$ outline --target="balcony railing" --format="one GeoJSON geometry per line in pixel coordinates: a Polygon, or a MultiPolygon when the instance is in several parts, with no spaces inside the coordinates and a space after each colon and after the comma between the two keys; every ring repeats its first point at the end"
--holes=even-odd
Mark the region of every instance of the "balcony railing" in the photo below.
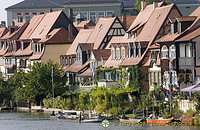
{"type": "Polygon", "coordinates": [[[194,66],[194,57],[180,57],[179,60],[179,65],[182,66],[194,66]]]}

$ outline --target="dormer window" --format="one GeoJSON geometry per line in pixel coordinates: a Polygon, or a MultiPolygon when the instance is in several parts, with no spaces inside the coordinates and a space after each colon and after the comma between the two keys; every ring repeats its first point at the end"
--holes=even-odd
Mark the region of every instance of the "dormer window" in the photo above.
{"type": "Polygon", "coordinates": [[[175,45],[171,45],[170,48],[169,55],[172,59],[176,59],[176,50],[175,45]]]}
{"type": "Polygon", "coordinates": [[[21,42],[21,50],[24,50],[24,44],[25,43],[21,42]]]}
{"type": "Polygon", "coordinates": [[[131,56],[131,48],[129,43],[128,48],[128,58],[132,57],[131,56]]]}
{"type": "Polygon", "coordinates": [[[122,53],[121,51],[122,55],[122,59],[125,59],[125,49],[123,45],[121,48],[122,53]]]}
{"type": "Polygon", "coordinates": [[[120,48],[118,47],[117,46],[116,51],[117,55],[116,53],[117,57],[116,57],[119,61],[120,57],[120,48]]]}
{"type": "Polygon", "coordinates": [[[115,49],[112,45],[111,50],[111,57],[113,61],[115,58],[115,49]]]}
{"type": "Polygon", "coordinates": [[[137,32],[134,32],[133,35],[134,40],[137,36],[137,32]]]}
{"type": "Polygon", "coordinates": [[[136,46],[134,42],[133,44],[133,55],[135,59],[136,57],[136,46]]]}
{"type": "Polygon", "coordinates": [[[141,57],[141,44],[139,42],[138,47],[138,57],[141,57]]]}
{"type": "Polygon", "coordinates": [[[131,37],[131,33],[129,31],[128,35],[128,39],[132,38],[131,37]]]}
{"type": "Polygon", "coordinates": [[[33,41],[31,41],[31,50],[34,50],[34,46],[35,46],[33,41]]]}
{"type": "Polygon", "coordinates": [[[168,49],[166,45],[164,45],[161,50],[161,59],[168,59],[168,49]]]}

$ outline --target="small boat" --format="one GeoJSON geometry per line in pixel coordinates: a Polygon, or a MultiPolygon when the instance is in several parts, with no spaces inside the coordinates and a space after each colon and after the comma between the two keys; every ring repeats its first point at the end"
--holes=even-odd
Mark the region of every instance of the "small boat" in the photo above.
{"type": "Polygon", "coordinates": [[[76,112],[67,112],[60,114],[58,117],[57,116],[58,120],[78,120],[79,118],[79,117],[76,112]]]}
{"type": "Polygon", "coordinates": [[[137,123],[142,122],[146,119],[142,118],[144,119],[135,119],[130,118],[126,119],[120,119],[120,122],[127,123],[137,123]]]}
{"type": "Polygon", "coordinates": [[[103,120],[99,118],[91,118],[89,119],[84,119],[80,121],[83,123],[90,123],[101,122],[103,120]]]}
{"type": "Polygon", "coordinates": [[[175,118],[171,117],[173,118],[163,119],[162,117],[157,119],[153,119],[147,118],[146,120],[148,125],[149,124],[153,124],[151,123],[160,124],[166,124],[170,122],[175,118]]]}

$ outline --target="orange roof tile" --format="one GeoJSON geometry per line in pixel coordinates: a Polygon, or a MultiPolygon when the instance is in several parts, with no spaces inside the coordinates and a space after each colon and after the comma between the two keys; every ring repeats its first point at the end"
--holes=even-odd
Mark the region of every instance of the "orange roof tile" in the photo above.
{"type": "Polygon", "coordinates": [[[4,27],[2,28],[0,28],[0,39],[2,37],[9,31],[8,28],[4,27]]]}
{"type": "Polygon", "coordinates": [[[123,60],[119,59],[121,60],[114,60],[116,59],[112,60],[111,57],[111,55],[103,66],[117,68],[119,68],[120,64],[123,60]]]}
{"type": "Polygon", "coordinates": [[[137,35],[136,42],[146,41],[149,41],[150,42],[149,44],[150,46],[156,37],[165,20],[167,19],[168,15],[174,6],[174,4],[171,4],[171,5],[155,8],[155,9],[150,17],[148,21],[144,26],[142,30],[138,36],[137,35]]]}
{"type": "Polygon", "coordinates": [[[68,38],[68,31],[67,31],[63,28],[57,28],[59,29],[55,29],[53,30],[39,41],[39,43],[71,43],[71,42],[68,38]]]}
{"type": "Polygon", "coordinates": [[[92,71],[89,67],[87,70],[77,76],[92,76],[92,71]]]}
{"type": "MultiPolygon", "coordinates": [[[[139,13],[134,21],[130,27],[127,32],[131,31],[132,30],[138,26],[142,26],[143,25],[147,22],[153,11],[153,4],[149,5],[147,5],[145,9],[139,12],[139,13]]],[[[160,2],[159,4],[158,2],[158,7],[161,7],[163,3],[164,2],[160,2]]]]}
{"type": "Polygon", "coordinates": [[[111,53],[110,49],[101,49],[99,50],[94,50],[92,51],[94,55],[96,60],[100,61],[101,59],[106,60],[110,57],[111,53]]]}
{"type": "Polygon", "coordinates": [[[45,51],[44,47],[41,53],[33,53],[33,55],[28,59],[31,60],[39,60],[42,56],[44,53],[44,49],[45,51]]]}
{"type": "Polygon", "coordinates": [[[5,45],[3,43],[2,49],[0,51],[0,56],[2,56],[6,54],[8,50],[8,46],[5,50],[4,47],[5,45]]]}
{"type": "Polygon", "coordinates": [[[24,40],[29,39],[29,38],[39,24],[45,15],[35,15],[31,20],[29,25],[28,26],[19,39],[20,40],[24,40]]]}
{"type": "Polygon", "coordinates": [[[94,43],[94,49],[98,49],[99,48],[101,44],[104,39],[105,36],[108,32],[110,28],[114,21],[115,21],[116,17],[112,18],[100,18],[92,32],[88,40],[86,41],[89,43],[94,43]]]}
{"type": "Polygon", "coordinates": [[[180,34],[176,33],[172,35],[170,34],[168,34],[162,37],[156,41],[155,40],[156,43],[165,42],[172,42],[177,38],[179,38],[177,37],[181,35],[180,34]]]}
{"type": "Polygon", "coordinates": [[[57,12],[53,12],[45,14],[44,18],[42,20],[38,26],[37,26],[35,30],[29,38],[32,39],[40,39],[46,36],[49,32],[55,22],[58,18],[62,12],[63,11],[55,11],[57,12]]]}
{"type": "Polygon", "coordinates": [[[200,36],[200,27],[198,27],[198,28],[192,31],[188,32],[186,32],[188,33],[182,36],[177,40],[175,41],[188,41],[193,39],[199,36],[200,36]]]}
{"type": "Polygon", "coordinates": [[[195,21],[196,17],[197,16],[184,16],[176,18],[178,22],[191,21],[195,21]]]}
{"type": "Polygon", "coordinates": [[[76,54],[76,50],[79,43],[86,43],[90,35],[93,30],[94,29],[81,29],[73,42],[66,54],[67,55],[76,54]]]}
{"type": "Polygon", "coordinates": [[[19,37],[23,32],[27,26],[28,24],[28,22],[21,22],[14,25],[17,26],[18,29],[11,34],[10,33],[9,31],[2,37],[0,39],[3,40],[9,39],[14,40],[18,40],[19,37]]]}
{"type": "Polygon", "coordinates": [[[29,44],[29,46],[25,49],[24,50],[18,49],[16,53],[15,52],[14,56],[28,56],[32,54],[33,52],[33,50],[31,50],[31,44],[29,44]]]}
{"type": "Polygon", "coordinates": [[[87,67],[89,64],[89,62],[87,62],[84,64],[80,66],[81,65],[76,65],[76,60],[73,65],[72,63],[72,65],[63,67],[64,71],[75,72],[79,72],[83,69],[87,67]]]}

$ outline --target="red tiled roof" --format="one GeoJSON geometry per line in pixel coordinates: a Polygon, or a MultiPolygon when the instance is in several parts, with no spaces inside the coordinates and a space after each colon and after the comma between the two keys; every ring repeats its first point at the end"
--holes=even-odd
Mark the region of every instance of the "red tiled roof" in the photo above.
{"type": "Polygon", "coordinates": [[[9,31],[8,28],[4,27],[2,28],[0,28],[0,38],[3,36],[9,31]]]}
{"type": "Polygon", "coordinates": [[[92,71],[89,67],[87,70],[77,76],[92,76],[92,71]]]}
{"type": "Polygon", "coordinates": [[[62,12],[63,11],[55,11],[57,12],[53,12],[45,14],[44,18],[42,20],[38,26],[37,26],[35,30],[29,38],[32,39],[40,39],[46,36],[47,35],[54,24],[55,22],[58,18],[62,12]]]}
{"type": "Polygon", "coordinates": [[[176,18],[178,22],[191,21],[195,21],[196,17],[197,16],[184,16],[176,18]]]}
{"type": "Polygon", "coordinates": [[[44,53],[44,49],[45,51],[44,47],[41,53],[33,53],[33,55],[28,59],[31,60],[39,60],[42,56],[44,53]]]}
{"type": "Polygon", "coordinates": [[[82,51],[91,51],[93,48],[94,44],[92,43],[79,43],[80,48],[81,46],[82,51]]]}
{"type": "Polygon", "coordinates": [[[151,15],[148,21],[144,26],[142,30],[138,36],[137,35],[136,42],[146,41],[149,41],[149,44],[150,46],[156,37],[165,20],[167,19],[168,15],[174,6],[174,4],[171,4],[171,5],[155,8],[155,9],[151,15]]]}
{"type": "Polygon", "coordinates": [[[149,49],[159,49],[160,47],[160,45],[158,44],[154,44],[150,46],[149,49]]]}
{"type": "Polygon", "coordinates": [[[143,66],[148,67],[151,65],[151,56],[149,55],[148,59],[143,66]]]}
{"type": "Polygon", "coordinates": [[[15,52],[14,56],[28,56],[32,54],[33,52],[33,50],[31,50],[31,44],[29,44],[29,46],[25,49],[24,50],[18,49],[16,53],[15,52]]]}
{"type": "Polygon", "coordinates": [[[3,43],[2,49],[0,51],[0,56],[6,55],[5,54],[8,50],[8,46],[5,50],[4,48],[4,44],[3,43]]]}
{"type": "Polygon", "coordinates": [[[198,28],[194,30],[189,32],[183,36],[180,36],[182,37],[177,40],[175,41],[188,41],[193,39],[199,36],[200,36],[200,27],[198,27],[198,28]]]}
{"type": "Polygon", "coordinates": [[[73,42],[66,54],[67,55],[76,54],[76,50],[79,43],[86,43],[93,29],[81,29],[73,42]]]}
{"type": "Polygon", "coordinates": [[[88,28],[94,28],[96,24],[91,20],[86,20],[88,21],[81,21],[79,24],[76,22],[73,23],[74,25],[78,30],[83,29],[84,29],[85,24],[88,28]]]}
{"type": "Polygon", "coordinates": [[[103,66],[117,68],[119,68],[120,64],[123,60],[119,59],[121,60],[114,60],[116,59],[112,60],[111,57],[111,55],[103,66]]]}
{"type": "Polygon", "coordinates": [[[110,57],[111,53],[110,49],[101,49],[99,50],[94,50],[92,51],[94,55],[96,60],[100,61],[101,59],[106,60],[110,57]]]}
{"type": "Polygon", "coordinates": [[[24,40],[29,39],[29,38],[39,24],[45,15],[35,15],[31,20],[29,25],[28,26],[19,39],[20,40],[24,40]]]}
{"type": "Polygon", "coordinates": [[[157,43],[164,42],[172,42],[179,36],[181,35],[177,33],[176,33],[172,35],[170,34],[168,34],[162,37],[156,41],[157,43]]]}
{"type": "Polygon", "coordinates": [[[9,39],[14,40],[18,40],[19,37],[23,32],[27,26],[29,24],[26,22],[21,22],[14,25],[16,26],[20,29],[18,29],[11,34],[10,33],[9,31],[2,37],[0,39],[3,40],[9,39]]]}
{"type": "Polygon", "coordinates": [[[89,65],[89,62],[87,62],[84,64],[80,66],[81,65],[76,65],[76,60],[73,65],[72,63],[72,65],[63,67],[63,68],[65,71],[74,72],[79,72],[80,71],[89,65]]]}
{"type": "Polygon", "coordinates": [[[39,41],[39,43],[69,43],[72,41],[69,41],[68,36],[68,31],[67,31],[63,28],[57,28],[59,29],[55,29],[48,34],[39,41]]]}
{"type": "Polygon", "coordinates": [[[7,57],[12,56],[16,53],[14,51],[12,52],[8,52],[4,54],[4,57],[7,57]]]}
{"type": "MultiPolygon", "coordinates": [[[[139,13],[134,21],[130,27],[127,32],[131,31],[132,30],[138,26],[142,26],[143,25],[147,22],[153,11],[153,4],[147,6],[146,7],[144,10],[140,11],[140,13],[139,13]]],[[[164,2],[160,2],[159,4],[158,2],[158,7],[161,7],[163,3],[164,2]]]]}
{"type": "Polygon", "coordinates": [[[105,36],[108,32],[110,28],[114,21],[115,21],[116,17],[112,18],[100,18],[92,32],[88,40],[86,41],[89,43],[94,43],[94,49],[98,49],[99,48],[101,44],[104,39],[105,36]]]}

